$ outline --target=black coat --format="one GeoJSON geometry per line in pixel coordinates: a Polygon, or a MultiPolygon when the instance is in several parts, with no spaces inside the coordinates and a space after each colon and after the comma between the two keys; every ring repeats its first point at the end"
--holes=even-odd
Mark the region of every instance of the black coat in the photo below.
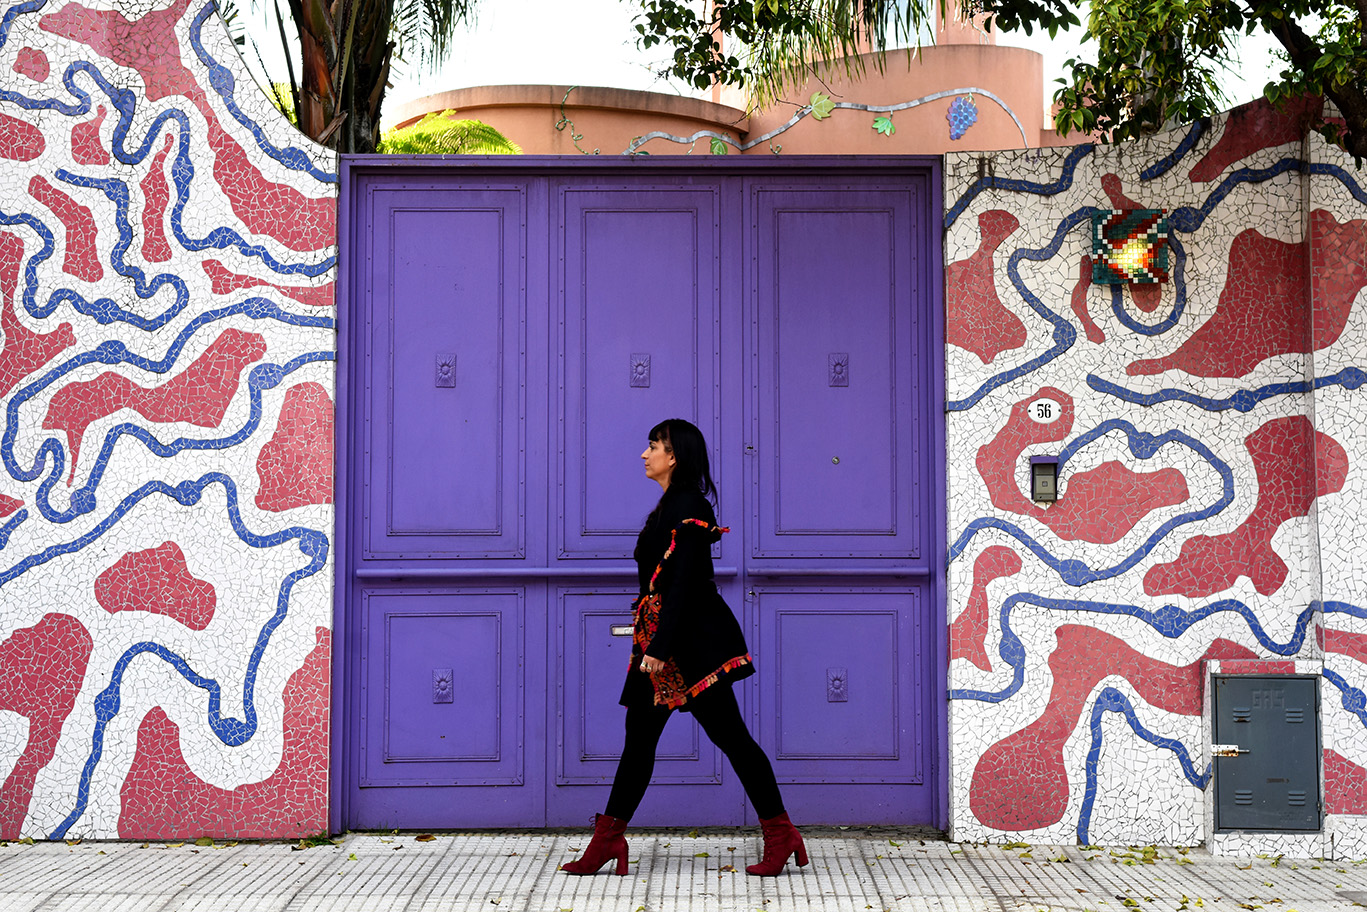
{"type": "Polygon", "coordinates": [[[742,679],[755,672],[740,626],[731,610],[716,589],[710,548],[725,530],[719,528],[710,502],[699,492],[670,487],[663,496],[660,509],[639,534],[634,554],[638,569],[639,591],[632,662],[620,702],[627,706],[656,704],[688,710],[688,702],[710,686],[742,679]],[[638,670],[643,653],[668,662],[665,671],[653,677],[638,670]],[[658,625],[654,625],[644,616],[651,594],[659,595],[658,625]]]}

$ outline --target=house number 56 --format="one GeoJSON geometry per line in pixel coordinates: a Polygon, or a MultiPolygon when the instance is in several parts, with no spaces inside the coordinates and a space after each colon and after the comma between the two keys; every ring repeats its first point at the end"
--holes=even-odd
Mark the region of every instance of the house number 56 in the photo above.
{"type": "Polygon", "coordinates": [[[1061,404],[1051,399],[1043,398],[1031,402],[1026,412],[1035,423],[1047,424],[1056,421],[1062,414],[1061,404]]]}

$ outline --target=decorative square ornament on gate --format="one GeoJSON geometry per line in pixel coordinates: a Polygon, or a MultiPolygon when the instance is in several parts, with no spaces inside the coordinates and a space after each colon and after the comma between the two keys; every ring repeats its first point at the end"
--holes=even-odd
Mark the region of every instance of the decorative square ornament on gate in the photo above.
{"type": "Polygon", "coordinates": [[[1166,209],[1097,209],[1092,214],[1092,282],[1096,284],[1151,284],[1167,282],[1169,277],[1169,225],[1166,209]]]}

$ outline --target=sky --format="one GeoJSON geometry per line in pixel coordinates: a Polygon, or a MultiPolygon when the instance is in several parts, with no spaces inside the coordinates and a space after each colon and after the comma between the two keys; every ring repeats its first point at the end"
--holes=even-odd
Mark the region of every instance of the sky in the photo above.
{"type": "MultiPolygon", "coordinates": [[[[479,85],[522,84],[594,85],[682,94],[699,94],[653,74],[652,67],[665,59],[658,47],[647,53],[637,49],[632,21],[640,3],[618,0],[480,0],[473,27],[457,32],[448,62],[435,74],[400,60],[392,75],[385,106],[393,111],[400,103],[437,92],[479,85]]],[[[1238,71],[1227,73],[1221,82],[1232,106],[1259,96],[1263,86],[1279,68],[1271,53],[1272,40],[1262,36],[1242,41],[1238,71]]],[[[1087,56],[1079,46],[1080,28],[1051,41],[1038,30],[1031,38],[1019,33],[998,33],[998,44],[1030,48],[1044,55],[1044,95],[1051,95],[1069,57],[1087,56]]],[[[276,79],[284,80],[284,66],[269,0],[238,0],[264,60],[276,79]]],[[[248,54],[249,66],[260,71],[248,54]]]]}

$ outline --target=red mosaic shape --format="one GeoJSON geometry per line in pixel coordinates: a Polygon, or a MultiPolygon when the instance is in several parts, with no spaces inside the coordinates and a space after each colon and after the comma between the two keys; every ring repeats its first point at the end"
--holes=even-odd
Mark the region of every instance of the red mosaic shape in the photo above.
{"type": "Polygon", "coordinates": [[[1357,633],[1330,627],[1322,630],[1322,646],[1324,651],[1348,656],[1356,661],[1367,665],[1367,633],[1357,633]]]}
{"type": "Polygon", "coordinates": [[[209,146],[214,155],[213,176],[227,198],[234,214],[249,231],[274,238],[290,250],[304,252],[322,249],[335,243],[336,200],[332,197],[309,198],[290,185],[272,182],[263,175],[240,144],[222,127],[216,114],[201,91],[197,90],[190,97],[207,121],[209,146]]]}
{"type": "Polygon", "coordinates": [[[1331,814],[1347,814],[1360,815],[1367,814],[1367,770],[1332,749],[1326,747],[1323,751],[1325,795],[1325,812],[1331,814]]]}
{"type": "Polygon", "coordinates": [[[0,354],[0,397],[4,397],[25,378],[37,370],[62,351],[76,343],[71,324],[63,322],[53,332],[42,334],[31,330],[19,320],[14,299],[24,252],[23,242],[14,234],[0,231],[0,294],[4,295],[0,307],[0,329],[3,333],[4,341],[0,354]]]}
{"type": "Polygon", "coordinates": [[[42,30],[88,46],[93,52],[122,66],[136,70],[142,78],[147,99],[153,101],[172,95],[183,94],[197,86],[194,76],[182,63],[182,56],[175,29],[190,4],[190,0],[176,0],[164,9],[152,11],[132,22],[117,10],[93,10],[77,2],[68,2],[61,10],[40,17],[39,26],[42,30]]]}
{"type": "Polygon", "coordinates": [[[979,448],[976,457],[976,467],[987,487],[992,504],[997,509],[1019,514],[1039,516],[1045,511],[1027,498],[1017,485],[1016,469],[1026,448],[1066,439],[1072,428],[1074,409],[1072,397],[1055,388],[1045,386],[1032,395],[1014,404],[1004,426],[991,441],[979,448]],[[1061,416],[1051,423],[1038,423],[1028,416],[1028,407],[1041,397],[1051,399],[1061,404],[1061,416]]]}
{"type": "Polygon", "coordinates": [[[216,593],[212,584],[192,575],[188,569],[183,552],[175,542],[168,541],[155,548],[127,553],[97,577],[94,586],[96,600],[104,610],[112,614],[123,611],[136,611],[167,616],[193,630],[204,630],[213,618],[216,605],[216,593]]]}
{"type": "Polygon", "coordinates": [[[284,687],[283,750],[279,765],[267,779],[226,790],[202,781],[188,766],[181,748],[178,727],[159,706],[148,713],[139,727],[135,757],[122,786],[118,834],[121,839],[163,840],[183,838],[188,834],[216,837],[277,839],[302,837],[327,830],[330,684],[330,632],[317,627],[317,645],[284,687]]]}
{"type": "Polygon", "coordinates": [[[1310,123],[1319,118],[1323,108],[1323,99],[1318,97],[1305,97],[1288,103],[1281,112],[1263,98],[1230,110],[1221,137],[1206,155],[1189,171],[1188,176],[1193,183],[1206,182],[1220,177],[1232,165],[1263,149],[1300,141],[1310,123]]]}
{"type": "Polygon", "coordinates": [[[1078,281],[1075,285],[1071,294],[1071,309],[1082,325],[1088,340],[1095,344],[1103,343],[1106,339],[1105,333],[1091,317],[1088,308],[1088,292],[1091,286],[1092,265],[1091,256],[1083,255],[1080,262],[1078,281]]]}
{"type": "Polygon", "coordinates": [[[1100,544],[1113,544],[1128,534],[1141,519],[1153,511],[1185,502],[1190,497],[1186,479],[1179,469],[1168,467],[1145,473],[1136,472],[1116,461],[1107,461],[1094,469],[1070,475],[1066,492],[1049,508],[1034,507],[1040,518],[1059,537],[1066,540],[1080,540],[1100,544]]]}
{"type": "Polygon", "coordinates": [[[1126,368],[1130,375],[1155,374],[1171,369],[1202,377],[1243,377],[1264,360],[1278,355],[1307,352],[1311,344],[1317,351],[1336,341],[1345,326],[1355,297],[1367,283],[1367,219],[1340,223],[1323,209],[1311,213],[1311,238],[1313,242],[1316,316],[1313,337],[1307,324],[1308,290],[1305,243],[1286,243],[1250,229],[1238,235],[1231,246],[1227,279],[1214,314],[1170,356],[1135,361],[1126,368]]]}
{"type": "Polygon", "coordinates": [[[71,461],[68,485],[74,476],[83,434],[90,423],[126,408],[133,409],[150,422],[183,422],[202,427],[217,427],[238,388],[240,374],[245,366],[260,359],[267,352],[263,336],[234,328],[225,331],[184,371],[158,387],[139,387],[118,373],[106,372],[92,380],[66,384],[52,397],[43,424],[44,429],[64,430],[68,439],[71,461]]]}
{"type": "Polygon", "coordinates": [[[1029,725],[991,746],[977,761],[969,791],[971,812],[983,825],[1002,831],[1028,830],[1055,824],[1063,818],[1068,805],[1069,787],[1063,747],[1083,716],[1090,695],[1105,677],[1120,676],[1131,685],[1143,701],[1170,713],[1194,717],[1202,712],[1203,663],[1212,658],[1254,656],[1251,651],[1228,640],[1215,640],[1204,657],[1186,666],[1174,666],[1147,657],[1113,635],[1086,626],[1065,624],[1056,629],[1057,646],[1048,661],[1054,683],[1043,715],[1029,725]]]}
{"type": "Polygon", "coordinates": [[[1367,218],[1340,223],[1326,210],[1313,210],[1310,222],[1311,246],[1311,298],[1315,307],[1314,332],[1314,347],[1319,350],[1335,343],[1345,328],[1355,300],[1367,283],[1367,218]]]}
{"type": "Polygon", "coordinates": [[[1002,304],[996,290],[994,254],[1003,241],[1020,226],[1018,218],[1003,210],[989,210],[979,215],[980,247],[969,258],[948,265],[946,277],[947,318],[946,343],[973,352],[986,365],[1002,352],[1022,347],[1029,338],[1024,323],[1002,304]]]}
{"type": "Polygon", "coordinates": [[[33,626],[16,630],[0,646],[0,710],[8,710],[29,719],[28,741],[0,790],[0,839],[11,840],[19,838],[37,776],[54,755],[64,722],[72,710],[84,679],[93,641],[82,624],[70,615],[50,613],[33,626]]]}
{"type": "Polygon", "coordinates": [[[25,46],[18,51],[12,70],[17,73],[38,82],[43,82],[47,80],[50,74],[50,67],[48,58],[45,52],[41,49],[25,46]]]}
{"type": "Polygon", "coordinates": [[[1057,389],[1045,388],[1015,404],[1004,428],[977,452],[976,466],[988,489],[994,508],[1032,517],[1048,526],[1060,538],[1110,544],[1122,539],[1136,524],[1152,511],[1184,502],[1189,496],[1186,480],[1179,470],[1170,467],[1147,473],[1138,473],[1113,460],[1069,477],[1065,493],[1049,508],[1032,502],[1017,485],[1016,469],[1026,448],[1066,439],[1073,425],[1073,399],[1057,389]],[[1027,415],[1030,404],[1040,398],[1050,398],[1062,404],[1062,416],[1049,425],[1035,422],[1027,415]]]}
{"type": "Polygon", "coordinates": [[[97,115],[88,121],[78,123],[72,128],[70,143],[73,158],[78,164],[104,166],[110,164],[111,156],[102,144],[100,131],[107,114],[105,106],[97,106],[97,115]]]}
{"type": "Polygon", "coordinates": [[[293,387],[287,392],[274,435],[258,454],[257,469],[260,486],[254,502],[262,510],[278,512],[310,504],[331,504],[333,500],[333,404],[325,388],[315,382],[306,382],[293,387]]]}
{"type": "Polygon", "coordinates": [[[170,188],[164,170],[164,163],[175,142],[174,135],[167,135],[160,150],[153,156],[149,170],[140,183],[144,201],[141,218],[143,232],[142,251],[144,260],[148,262],[165,262],[171,259],[172,253],[165,229],[165,215],[170,197],[170,188]]]}
{"type": "Polygon", "coordinates": [[[990,619],[986,587],[994,580],[1015,575],[1022,567],[1021,557],[1009,547],[996,545],[984,550],[975,560],[973,574],[973,586],[968,603],[952,624],[950,630],[950,659],[965,658],[983,671],[991,671],[992,667],[985,645],[990,619]]]}
{"type": "Polygon", "coordinates": [[[0,112],[0,157],[16,161],[32,161],[44,152],[46,142],[42,132],[35,126],[25,121],[0,112]]]}
{"type": "Polygon", "coordinates": [[[1315,498],[1340,491],[1348,471],[1347,452],[1335,439],[1315,430],[1303,415],[1268,421],[1245,439],[1245,446],[1251,456],[1258,483],[1258,500],[1245,521],[1229,533],[1217,536],[1196,535],[1184,541],[1177,560],[1151,567],[1144,577],[1144,591],[1150,595],[1177,594],[1200,598],[1229,588],[1241,577],[1249,577],[1258,592],[1267,596],[1281,587],[1287,577],[1287,566],[1271,546],[1271,538],[1286,520],[1307,514],[1315,498]]]}
{"type": "Polygon", "coordinates": [[[96,249],[97,227],[90,208],[77,202],[74,198],[55,187],[40,175],[34,175],[29,182],[28,191],[31,197],[51,210],[64,225],[66,238],[63,271],[83,281],[96,282],[103,278],[104,272],[96,249]]]}
{"type": "Polygon", "coordinates": [[[0,518],[5,518],[16,512],[23,506],[24,502],[22,499],[11,497],[0,493],[0,518]]]}
{"type": "Polygon", "coordinates": [[[131,21],[115,10],[92,10],[77,2],[70,2],[59,11],[39,18],[40,28],[88,46],[94,53],[137,71],[144,81],[146,98],[150,101],[181,94],[194,103],[207,122],[209,146],[214,155],[213,175],[227,197],[234,213],[252,233],[268,235],[294,251],[312,251],[330,246],[335,240],[335,201],[332,197],[309,198],[290,185],[268,181],[239,143],[223,128],[203,89],[197,83],[192,72],[184,67],[175,29],[190,0],[177,0],[170,6],[131,21]]]}
{"type": "Polygon", "coordinates": [[[334,283],[330,282],[320,286],[287,286],[274,284],[253,276],[234,273],[229,270],[218,260],[208,259],[201,264],[205,272],[210,277],[213,294],[224,295],[240,289],[259,287],[271,288],[300,303],[309,306],[332,306],[334,302],[334,283]]]}

